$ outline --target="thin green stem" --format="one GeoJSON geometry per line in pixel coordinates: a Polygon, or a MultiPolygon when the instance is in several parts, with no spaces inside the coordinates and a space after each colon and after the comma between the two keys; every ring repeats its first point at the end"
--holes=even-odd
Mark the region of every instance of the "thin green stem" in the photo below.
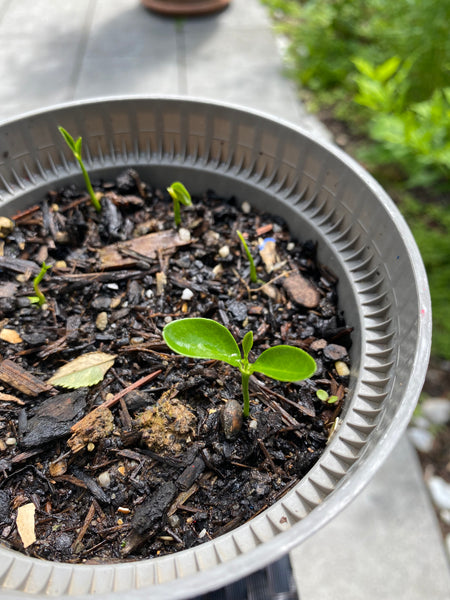
{"type": "Polygon", "coordinates": [[[41,306],[46,303],[46,299],[44,295],[40,290],[39,285],[44,277],[47,271],[50,267],[50,265],[46,265],[44,261],[40,273],[35,277],[33,281],[33,285],[36,296],[38,299],[38,305],[41,306]]]}
{"type": "Polygon", "coordinates": [[[178,227],[181,225],[181,221],[180,204],[176,199],[173,199],[174,218],[175,226],[178,227]]]}
{"type": "Polygon", "coordinates": [[[237,234],[244,248],[247,258],[249,262],[250,272],[250,279],[252,283],[257,283],[258,279],[255,265],[254,260],[251,254],[247,244],[241,232],[237,230],[237,234]]]}
{"type": "Polygon", "coordinates": [[[85,168],[80,156],[76,155],[76,157],[80,165],[83,175],[85,182],[85,184],[93,205],[97,212],[101,212],[102,208],[100,203],[95,193],[91,184],[89,176],[85,168]]]}
{"type": "Polygon", "coordinates": [[[243,404],[243,414],[244,418],[249,417],[250,410],[249,387],[249,382],[250,374],[245,372],[241,371],[242,379],[242,390],[244,403],[243,404]]]}

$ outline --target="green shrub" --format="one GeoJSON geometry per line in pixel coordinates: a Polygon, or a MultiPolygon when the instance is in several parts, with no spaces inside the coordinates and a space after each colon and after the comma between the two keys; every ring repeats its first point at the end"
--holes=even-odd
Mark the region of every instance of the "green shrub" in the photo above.
{"type": "Polygon", "coordinates": [[[421,251],[428,274],[432,297],[434,330],[433,352],[450,360],[450,321],[448,317],[448,291],[450,287],[450,211],[441,200],[444,191],[449,189],[450,161],[450,36],[447,29],[450,18],[450,2],[437,0],[261,0],[269,7],[277,30],[287,38],[288,46],[286,54],[288,71],[298,84],[301,97],[307,101],[310,109],[327,109],[337,119],[346,123],[347,130],[366,140],[352,149],[397,200],[411,228],[421,251]]]}
{"type": "Polygon", "coordinates": [[[356,102],[369,109],[368,126],[369,137],[380,144],[370,146],[363,154],[365,161],[374,165],[395,162],[401,166],[405,174],[408,187],[423,186],[448,178],[450,174],[450,87],[435,90],[430,98],[421,102],[408,104],[407,97],[412,60],[406,61],[402,66],[399,57],[392,57],[380,65],[375,67],[363,59],[353,59],[359,73],[355,78],[359,90],[355,97],[356,102]]]}

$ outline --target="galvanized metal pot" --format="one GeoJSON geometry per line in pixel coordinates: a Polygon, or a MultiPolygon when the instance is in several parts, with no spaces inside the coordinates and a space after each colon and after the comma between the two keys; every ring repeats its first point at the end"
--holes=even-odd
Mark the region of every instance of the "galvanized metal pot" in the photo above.
{"type": "Polygon", "coordinates": [[[110,565],[83,565],[57,564],[30,558],[0,546],[0,593],[9,597],[145,598],[173,600],[187,598],[227,585],[281,557],[331,519],[357,495],[391,451],[409,421],[424,380],[430,350],[431,322],[429,293],[422,261],[409,229],[391,200],[367,172],[341,151],[288,124],[235,107],[178,98],[130,98],[77,103],[26,116],[0,125],[0,213],[7,215],[41,200],[47,191],[75,180],[82,185],[79,169],[57,130],[58,124],[82,139],[87,167],[94,177],[115,175],[127,167],[137,168],[143,179],[163,187],[177,178],[196,194],[211,188],[224,197],[233,195],[259,209],[283,216],[296,237],[318,241],[319,257],[339,278],[340,305],[353,332],[351,389],[342,422],[319,461],[291,492],[248,524],[196,548],[152,560],[110,565]]]}

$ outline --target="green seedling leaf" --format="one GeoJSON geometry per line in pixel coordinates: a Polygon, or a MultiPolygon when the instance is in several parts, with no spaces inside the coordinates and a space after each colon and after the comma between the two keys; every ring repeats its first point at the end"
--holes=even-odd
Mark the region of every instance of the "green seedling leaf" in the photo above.
{"type": "Polygon", "coordinates": [[[296,381],[306,379],[315,373],[316,368],[316,364],[313,358],[302,349],[286,345],[279,345],[265,350],[251,366],[253,371],[259,372],[279,381],[296,381]]]}
{"type": "Polygon", "coordinates": [[[42,264],[41,270],[38,275],[34,278],[33,283],[34,290],[36,295],[28,297],[30,303],[34,304],[38,304],[39,308],[46,304],[46,299],[44,295],[41,291],[39,285],[44,277],[47,271],[52,266],[46,265],[45,260],[42,264]]]}
{"type": "Polygon", "coordinates": [[[254,332],[250,331],[245,334],[245,335],[242,342],[242,345],[244,357],[245,360],[248,360],[248,356],[251,349],[253,345],[253,333],[254,332]]]}
{"type": "Polygon", "coordinates": [[[250,279],[252,283],[258,283],[258,278],[254,261],[247,244],[241,232],[237,229],[237,234],[243,246],[246,255],[249,262],[250,270],[250,279]]]}
{"type": "Polygon", "coordinates": [[[227,328],[213,320],[201,318],[188,318],[171,322],[164,327],[163,333],[163,337],[167,345],[175,352],[192,358],[196,358],[220,360],[234,366],[239,366],[241,358],[240,350],[234,338],[227,328]]]}
{"type": "Polygon", "coordinates": [[[242,382],[242,390],[244,402],[243,413],[244,417],[249,417],[249,380],[252,373],[256,371],[278,380],[285,381],[296,381],[310,377],[316,371],[316,363],[308,354],[299,348],[283,345],[265,350],[254,363],[249,363],[248,356],[253,345],[253,334],[250,330],[242,340],[243,357],[234,338],[227,328],[213,320],[201,318],[188,318],[171,322],[164,327],[163,334],[164,339],[170,349],[179,354],[193,358],[213,359],[220,360],[238,368],[241,372],[242,382]]]}
{"type": "Polygon", "coordinates": [[[338,396],[334,395],[330,395],[324,390],[320,389],[316,391],[316,395],[321,401],[326,402],[330,404],[334,404],[335,403],[339,400],[338,396]]]}
{"type": "Polygon", "coordinates": [[[81,356],[69,362],[60,368],[47,382],[53,385],[73,389],[91,386],[96,384],[103,379],[108,370],[113,366],[116,355],[113,355],[101,352],[92,352],[81,356]]]}
{"type": "Polygon", "coordinates": [[[99,200],[93,189],[89,176],[83,162],[81,154],[82,139],[80,136],[76,141],[63,127],[59,126],[58,128],[63,138],[68,146],[71,150],[79,164],[84,178],[86,187],[90,197],[92,205],[93,205],[97,212],[101,212],[101,205],[99,200]]]}
{"type": "Polygon", "coordinates": [[[180,204],[187,206],[190,206],[192,203],[190,194],[184,185],[180,182],[174,182],[166,189],[169,193],[173,200],[174,214],[174,218],[176,227],[179,227],[181,223],[180,204]]]}

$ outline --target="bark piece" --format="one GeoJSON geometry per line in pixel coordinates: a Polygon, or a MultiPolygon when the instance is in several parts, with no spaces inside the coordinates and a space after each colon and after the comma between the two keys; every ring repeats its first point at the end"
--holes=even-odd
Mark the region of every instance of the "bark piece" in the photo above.
{"type": "Polygon", "coordinates": [[[11,271],[19,273],[23,273],[30,272],[34,275],[39,274],[40,268],[35,262],[27,260],[20,259],[10,256],[0,256],[0,268],[11,271]]]}
{"type": "Polygon", "coordinates": [[[291,299],[297,303],[307,308],[313,308],[317,307],[320,301],[320,292],[311,282],[298,272],[296,272],[288,275],[282,279],[282,285],[291,299]]]}
{"type": "Polygon", "coordinates": [[[142,504],[137,508],[132,521],[132,526],[135,531],[142,535],[158,527],[168,510],[177,493],[177,486],[171,481],[165,483],[159,488],[142,504]]]}
{"type": "Polygon", "coordinates": [[[204,470],[205,468],[205,464],[201,457],[197,456],[192,464],[188,465],[178,478],[177,483],[182,490],[186,490],[190,488],[204,470]]]}
{"type": "Polygon", "coordinates": [[[173,230],[164,230],[164,231],[152,233],[124,242],[119,242],[99,249],[99,255],[102,268],[107,269],[130,267],[136,265],[139,261],[138,257],[125,256],[121,253],[121,249],[128,250],[150,259],[156,259],[158,251],[190,243],[185,240],[181,239],[177,231],[173,230]]]}
{"type": "Polygon", "coordinates": [[[0,380],[27,395],[35,397],[44,392],[47,392],[53,389],[51,385],[45,383],[38,378],[34,376],[18,365],[9,359],[5,359],[0,365],[0,380]]]}
{"type": "Polygon", "coordinates": [[[84,411],[86,403],[87,389],[79,389],[71,392],[58,395],[43,402],[36,411],[32,418],[28,420],[27,427],[27,432],[21,444],[26,448],[32,448],[55,440],[70,434],[71,428],[81,417],[84,411]]]}

